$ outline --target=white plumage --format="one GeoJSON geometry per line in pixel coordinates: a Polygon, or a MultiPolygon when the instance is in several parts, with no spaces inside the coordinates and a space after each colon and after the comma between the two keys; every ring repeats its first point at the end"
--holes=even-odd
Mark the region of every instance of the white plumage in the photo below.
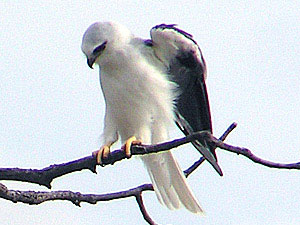
{"type": "MultiPolygon", "coordinates": [[[[122,143],[132,136],[136,137],[146,144],[154,144],[166,141],[168,140],[168,128],[174,121],[174,102],[178,95],[176,84],[170,81],[168,77],[166,64],[160,58],[155,55],[153,48],[146,45],[144,40],[134,37],[129,30],[120,24],[109,22],[95,23],[88,28],[83,37],[82,50],[88,58],[90,64],[97,63],[100,67],[100,81],[106,104],[105,122],[103,135],[105,144],[114,143],[120,136],[122,143]],[[99,46],[101,52],[94,50],[99,46]]],[[[147,169],[153,184],[155,192],[159,201],[170,209],[176,209],[183,205],[185,208],[194,213],[201,213],[202,210],[187,184],[185,176],[170,152],[161,153],[142,156],[142,159],[147,169]]]]}

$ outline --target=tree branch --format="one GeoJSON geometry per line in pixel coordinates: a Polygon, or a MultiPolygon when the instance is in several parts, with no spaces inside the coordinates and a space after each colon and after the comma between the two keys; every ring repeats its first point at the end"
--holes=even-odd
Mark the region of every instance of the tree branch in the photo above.
{"type": "Polygon", "coordinates": [[[211,135],[211,140],[218,148],[231,152],[235,153],[239,155],[240,154],[246,157],[254,162],[271,168],[286,169],[295,169],[299,170],[300,168],[300,162],[290,163],[279,163],[273,162],[266,160],[260,158],[252,153],[249,149],[235,146],[230,145],[223,142],[212,136],[211,135]]]}
{"type": "Polygon", "coordinates": [[[11,201],[15,203],[20,202],[25,203],[31,205],[37,205],[47,201],[60,200],[66,200],[71,202],[77,206],[80,206],[81,202],[87,202],[85,203],[95,204],[100,201],[108,201],[118,199],[132,197],[136,197],[137,193],[141,193],[144,191],[153,191],[153,188],[151,184],[144,184],[134,188],[123,191],[113,193],[101,194],[82,194],[78,192],[66,191],[58,191],[44,192],[28,191],[10,190],[4,185],[0,183],[0,197],[11,201]]]}
{"type": "Polygon", "coordinates": [[[154,225],[156,224],[151,218],[147,212],[143,202],[142,196],[142,192],[140,192],[136,194],[136,200],[139,206],[141,212],[144,218],[150,225],[154,225]]]}
{"type": "MultiPolygon", "coordinates": [[[[123,191],[105,194],[82,194],[78,192],[66,191],[39,192],[31,191],[26,191],[10,190],[4,185],[0,183],[0,198],[6,199],[16,203],[17,202],[21,202],[32,205],[33,204],[40,204],[46,201],[59,200],[65,200],[70,201],[78,207],[82,201],[83,202],[94,204],[100,201],[108,201],[122,198],[135,197],[136,201],[145,220],[150,224],[155,224],[147,212],[143,202],[142,195],[143,191],[153,191],[153,187],[152,184],[145,184],[123,191]]],[[[224,133],[219,140],[209,132],[197,132],[182,138],[167,142],[155,145],[136,145],[131,147],[132,155],[140,155],[165,151],[196,140],[204,140],[208,143],[224,150],[245,156],[254,162],[271,168],[292,169],[300,169],[300,162],[287,164],[268,161],[255,156],[249,149],[230,145],[223,142],[230,132],[236,127],[236,123],[233,123],[224,133]]],[[[34,183],[51,188],[51,182],[56,178],[66,174],[86,169],[96,173],[96,158],[93,156],[88,156],[80,159],[65,163],[52,165],[48,167],[40,169],[0,168],[0,180],[13,180],[34,183]]],[[[111,152],[107,159],[102,160],[104,165],[112,164],[126,158],[125,154],[123,150],[116,150],[111,152]]],[[[184,172],[187,177],[200,166],[205,159],[202,157],[186,170],[184,172]]]]}
{"type": "Polygon", "coordinates": [[[42,169],[31,169],[9,168],[0,168],[0,180],[9,180],[20,181],[38,184],[46,187],[51,189],[51,182],[56,178],[73,172],[80,171],[84,169],[87,169],[95,173],[96,173],[96,160],[92,156],[88,156],[83,158],[72,161],[66,163],[58,164],[51,165],[42,169]]]}
{"type": "MultiPolygon", "coordinates": [[[[95,156],[88,156],[76,160],[65,163],[51,165],[45,168],[41,169],[31,169],[9,168],[0,168],[0,180],[10,180],[26,182],[38,184],[46,187],[51,189],[51,182],[56,178],[70,173],[87,169],[95,173],[96,173],[96,167],[97,165],[95,156]]],[[[141,155],[166,151],[184,144],[197,140],[206,139],[210,133],[206,131],[197,132],[182,138],[167,142],[155,145],[132,145],[131,150],[132,155],[141,155]]],[[[127,159],[124,150],[119,149],[110,153],[107,158],[102,160],[103,165],[112,165],[115,163],[124,159],[127,159]]],[[[229,131],[228,130],[223,134],[231,132],[234,128],[229,131]]]]}

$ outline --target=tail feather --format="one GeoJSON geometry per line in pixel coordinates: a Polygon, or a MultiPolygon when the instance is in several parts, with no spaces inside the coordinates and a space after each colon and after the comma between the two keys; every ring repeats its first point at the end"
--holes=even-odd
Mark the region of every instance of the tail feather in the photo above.
{"type": "Polygon", "coordinates": [[[171,186],[168,190],[167,188],[169,185],[163,183],[161,179],[156,179],[159,177],[157,176],[153,176],[153,173],[148,170],[149,172],[150,178],[153,184],[154,189],[157,197],[160,203],[166,206],[171,210],[179,208],[179,201],[174,189],[172,191],[171,186]],[[156,185],[158,184],[159,186],[156,185]],[[158,190],[160,191],[155,191],[158,190]]]}
{"type": "Polygon", "coordinates": [[[143,156],[142,159],[147,169],[153,184],[154,189],[158,199],[162,204],[167,206],[170,209],[178,209],[182,204],[185,208],[194,213],[204,213],[195,197],[186,183],[186,179],[177,162],[173,157],[171,152],[164,152],[161,153],[143,156]]]}
{"type": "Polygon", "coordinates": [[[177,194],[175,190],[172,186],[170,182],[170,178],[166,179],[166,176],[162,175],[166,173],[166,171],[164,167],[157,166],[155,167],[153,163],[155,161],[152,159],[148,159],[152,157],[144,156],[143,160],[146,166],[155,191],[157,197],[160,203],[166,206],[171,210],[180,208],[180,202],[178,198],[177,194]]]}

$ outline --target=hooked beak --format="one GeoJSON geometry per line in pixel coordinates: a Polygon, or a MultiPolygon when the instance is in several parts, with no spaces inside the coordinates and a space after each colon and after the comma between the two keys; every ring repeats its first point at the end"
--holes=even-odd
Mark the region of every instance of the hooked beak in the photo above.
{"type": "Polygon", "coordinates": [[[95,62],[96,58],[92,57],[91,58],[87,58],[87,63],[90,68],[93,69],[93,65],[95,62]]]}
{"type": "Polygon", "coordinates": [[[105,48],[107,43],[107,41],[104,42],[100,45],[95,48],[92,53],[91,56],[87,58],[87,63],[90,68],[93,69],[93,65],[98,57],[101,55],[105,48]]]}

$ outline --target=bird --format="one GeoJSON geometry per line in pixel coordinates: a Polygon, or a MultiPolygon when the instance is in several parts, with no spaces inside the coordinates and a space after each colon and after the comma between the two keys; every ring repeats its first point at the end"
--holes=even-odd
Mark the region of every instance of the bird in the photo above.
{"type": "MultiPolygon", "coordinates": [[[[127,158],[131,157],[130,148],[132,144],[155,144],[167,141],[169,137],[169,128],[175,122],[182,132],[187,135],[197,131],[207,131],[212,132],[211,116],[205,81],[206,77],[206,65],[200,49],[192,35],[180,29],[174,24],[162,24],[154,26],[150,31],[150,39],[137,38],[127,27],[116,22],[96,22],[89,26],[83,35],[81,49],[87,59],[88,66],[92,69],[95,64],[99,66],[99,79],[105,102],[105,110],[103,134],[103,145],[95,154],[100,165],[102,159],[108,157],[112,145],[120,138],[127,158]]],[[[153,185],[158,201],[171,210],[183,207],[193,213],[202,214],[203,210],[192,191],[188,185],[184,174],[170,151],[156,153],[140,156],[147,170],[153,185]]],[[[193,141],[193,145],[210,163],[221,176],[223,172],[217,162],[214,147],[199,141],[193,141]]]]}

